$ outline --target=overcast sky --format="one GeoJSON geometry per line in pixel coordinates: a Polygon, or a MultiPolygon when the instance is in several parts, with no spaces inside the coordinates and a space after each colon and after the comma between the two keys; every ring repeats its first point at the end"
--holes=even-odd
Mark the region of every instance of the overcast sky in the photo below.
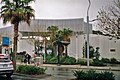
{"type": "MultiPolygon", "coordinates": [[[[86,20],[86,15],[88,4],[88,0],[36,0],[36,2],[31,4],[32,6],[35,10],[35,17],[38,19],[52,19],[61,18],[59,19],[68,18],[84,18],[85,22],[86,20]]],[[[89,12],[89,14],[90,20],[95,19],[97,15],[97,13],[99,10],[100,9],[104,6],[107,6],[112,4],[110,3],[114,0],[91,0],[91,6],[89,12]]],[[[0,27],[3,27],[2,21],[0,21],[0,27]]]]}

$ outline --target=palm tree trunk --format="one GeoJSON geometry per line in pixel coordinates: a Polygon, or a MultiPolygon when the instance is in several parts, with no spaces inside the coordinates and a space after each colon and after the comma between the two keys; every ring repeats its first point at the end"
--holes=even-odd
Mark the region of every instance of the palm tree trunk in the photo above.
{"type": "Polygon", "coordinates": [[[45,54],[47,54],[46,44],[47,44],[45,40],[45,54]]]}
{"type": "Polygon", "coordinates": [[[17,50],[17,46],[18,34],[18,27],[19,23],[15,23],[14,26],[14,38],[13,51],[12,59],[13,63],[14,71],[16,70],[16,58],[17,50]]]}

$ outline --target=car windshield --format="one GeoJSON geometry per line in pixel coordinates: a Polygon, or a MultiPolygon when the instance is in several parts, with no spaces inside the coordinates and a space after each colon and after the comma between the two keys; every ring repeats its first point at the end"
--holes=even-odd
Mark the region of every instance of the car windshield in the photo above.
{"type": "Polygon", "coordinates": [[[8,58],[0,58],[0,62],[9,62],[11,60],[8,58]]]}

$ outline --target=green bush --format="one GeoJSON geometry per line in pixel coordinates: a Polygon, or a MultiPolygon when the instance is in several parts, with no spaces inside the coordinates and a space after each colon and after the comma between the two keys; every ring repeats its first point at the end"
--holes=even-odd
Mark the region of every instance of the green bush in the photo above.
{"type": "MultiPolygon", "coordinates": [[[[77,64],[86,65],[87,65],[87,59],[78,59],[77,62],[77,64]]],[[[93,60],[91,59],[89,59],[89,63],[92,64],[93,60]]]]}
{"type": "Polygon", "coordinates": [[[113,73],[111,72],[100,72],[102,73],[98,73],[96,77],[96,80],[115,80],[115,77],[113,73]]]}
{"type": "Polygon", "coordinates": [[[27,65],[20,65],[18,66],[16,71],[19,73],[32,75],[39,74],[44,74],[45,73],[45,69],[39,67],[27,65]]]}
{"type": "Polygon", "coordinates": [[[64,56],[60,58],[60,63],[63,63],[67,57],[68,56],[64,56]]]}
{"type": "Polygon", "coordinates": [[[77,62],[77,64],[86,65],[87,65],[87,61],[84,59],[78,59],[77,62]]]}
{"type": "Polygon", "coordinates": [[[58,61],[58,60],[57,56],[56,56],[52,57],[52,58],[48,60],[48,63],[57,63],[58,61]]]}
{"type": "Polygon", "coordinates": [[[105,63],[116,64],[120,64],[119,60],[118,62],[117,59],[113,58],[110,59],[106,58],[102,58],[101,61],[105,63]]]}
{"type": "Polygon", "coordinates": [[[107,58],[102,58],[101,61],[105,63],[110,63],[110,60],[107,58]]]}
{"type": "Polygon", "coordinates": [[[68,57],[61,57],[61,62],[62,60],[61,64],[70,64],[68,65],[75,64],[76,63],[76,59],[72,57],[66,56],[68,57]]]}
{"type": "MultiPolygon", "coordinates": [[[[46,54],[45,58],[47,59],[45,60],[50,60],[52,58],[56,56],[52,54],[52,53],[50,54],[46,54]]],[[[43,57],[44,57],[44,56],[43,55],[43,57]]]]}
{"type": "MultiPolygon", "coordinates": [[[[90,61],[90,65],[93,66],[107,66],[107,63],[116,64],[120,64],[120,62],[119,62],[114,58],[109,59],[107,58],[102,58],[101,60],[97,59],[88,60],[90,61]]],[[[87,60],[85,59],[78,59],[76,64],[87,65],[87,60]]]]}
{"type": "Polygon", "coordinates": [[[113,73],[111,72],[103,72],[99,73],[93,70],[86,71],[80,70],[82,71],[79,70],[74,71],[73,73],[76,78],[76,80],[115,80],[115,77],[113,73]]]}
{"type": "Polygon", "coordinates": [[[97,59],[93,59],[93,62],[89,65],[94,66],[106,66],[106,64],[102,61],[97,59]]]}
{"type": "Polygon", "coordinates": [[[78,79],[76,80],[84,80],[85,77],[86,79],[86,74],[83,70],[79,71],[78,72],[77,70],[73,72],[74,76],[78,79]]]}
{"type": "Polygon", "coordinates": [[[50,63],[57,62],[56,59],[57,59],[55,55],[51,53],[52,54],[46,54],[45,58],[47,58],[45,60],[47,61],[44,63],[50,63]]]}
{"type": "Polygon", "coordinates": [[[113,58],[111,58],[110,60],[110,64],[111,63],[113,64],[118,63],[117,59],[113,58]]]}
{"type": "MultiPolygon", "coordinates": [[[[60,56],[60,64],[75,64],[76,63],[76,59],[72,57],[66,56],[60,56]]],[[[47,55],[46,58],[46,62],[44,63],[54,64],[58,63],[58,56],[53,55],[55,56],[47,55]]]]}

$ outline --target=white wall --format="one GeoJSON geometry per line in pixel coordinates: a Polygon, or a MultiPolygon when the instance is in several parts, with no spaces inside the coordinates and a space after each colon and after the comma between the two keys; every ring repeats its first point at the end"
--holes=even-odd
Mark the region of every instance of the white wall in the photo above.
{"type": "MultiPolygon", "coordinates": [[[[100,47],[100,53],[102,57],[105,57],[110,58],[114,57],[118,59],[120,59],[120,40],[116,40],[116,41],[115,43],[115,39],[109,40],[109,37],[105,36],[90,34],[90,45],[94,47],[94,48],[99,47],[100,47]],[[110,49],[115,49],[115,52],[110,52],[110,49]]],[[[20,31],[27,31],[32,30],[29,28],[32,27],[33,27],[33,28],[38,26],[39,27],[43,29],[40,29],[44,31],[48,26],[49,25],[56,24],[59,26],[60,26],[61,29],[65,27],[65,26],[70,28],[71,29],[76,31],[80,31],[81,29],[81,31],[85,29],[85,25],[83,19],[71,20],[67,19],[68,21],[63,20],[59,20],[59,22],[54,20],[51,21],[47,20],[46,21],[42,20],[33,21],[30,27],[28,26],[26,25],[28,24],[21,24],[20,28],[19,26],[20,31]],[[32,24],[35,22],[37,24],[32,24]],[[39,26],[42,24],[44,26],[39,26]],[[45,26],[46,24],[47,26],[45,26]]],[[[79,58],[83,57],[82,51],[83,49],[82,50],[84,43],[84,35],[80,35],[77,37],[77,41],[76,38],[76,36],[72,36],[71,38],[71,42],[69,46],[68,47],[68,54],[75,57],[81,57],[79,58]],[[77,52],[77,56],[76,54],[77,52]]],[[[31,45],[25,40],[21,40],[19,37],[18,45],[18,52],[27,51],[28,53],[32,53],[32,51],[34,48],[35,47],[31,45]]],[[[4,28],[0,29],[0,32],[5,32],[5,33],[7,32],[8,33],[9,31],[10,35],[13,35],[13,27],[8,27],[10,28],[4,28]]],[[[18,36],[20,37],[22,36],[18,36]]]]}
{"type": "Polygon", "coordinates": [[[34,46],[28,43],[28,41],[24,39],[22,39],[18,41],[18,51],[16,52],[21,52],[26,51],[28,53],[32,54],[33,50],[34,50],[34,46]]]}
{"type": "MultiPolygon", "coordinates": [[[[94,47],[94,48],[99,47],[100,47],[100,52],[99,50],[101,57],[109,58],[113,58],[113,57],[117,59],[120,59],[120,40],[116,40],[116,41],[115,43],[115,39],[109,40],[109,37],[98,35],[91,34],[90,37],[90,45],[94,47]],[[115,49],[115,52],[110,52],[110,49],[115,49]]],[[[74,56],[76,58],[82,58],[83,56],[82,52],[85,39],[84,40],[84,35],[79,35],[76,39],[76,36],[72,36],[71,39],[71,41],[69,45],[68,46],[68,53],[70,56],[74,56]]],[[[32,53],[32,51],[34,48],[35,47],[31,45],[25,40],[19,40],[18,43],[18,52],[25,51],[29,52],[27,53],[32,53]]]]}
{"type": "Polygon", "coordinates": [[[109,40],[109,37],[107,36],[97,35],[93,35],[93,33],[90,37],[90,45],[94,47],[95,48],[96,47],[100,47],[100,51],[101,57],[111,58],[115,57],[113,58],[120,59],[120,40],[116,40],[116,39],[109,40]],[[110,49],[115,49],[115,52],[111,52],[110,49]]]}

